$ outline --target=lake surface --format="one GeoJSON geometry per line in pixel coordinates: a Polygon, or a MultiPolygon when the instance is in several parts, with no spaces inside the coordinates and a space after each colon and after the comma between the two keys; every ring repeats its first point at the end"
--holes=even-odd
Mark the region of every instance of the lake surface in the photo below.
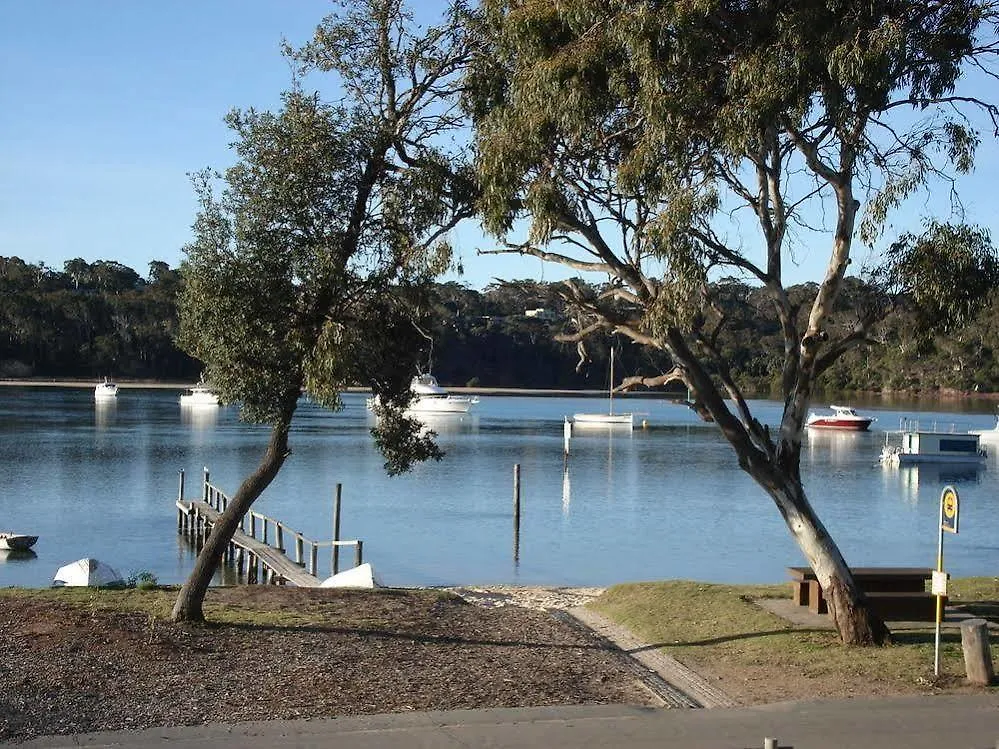
{"type": "MultiPolygon", "coordinates": [[[[442,462],[423,464],[404,476],[389,478],[367,432],[374,423],[361,395],[347,394],[343,412],[329,413],[303,400],[290,437],[292,456],[254,508],[318,540],[331,539],[333,495],[338,481],[343,487],[341,536],[364,540],[365,557],[389,585],[500,584],[606,585],[624,581],[680,578],[739,583],[784,581],[784,567],[804,562],[771,500],[737,467],[734,454],[713,425],[701,423],[689,409],[663,400],[629,398],[617,407],[637,412],[635,432],[576,430],[567,473],[563,473],[563,418],[575,412],[600,410],[599,400],[576,398],[484,396],[472,415],[438,417],[432,423],[447,454],[442,462]],[[512,514],[513,464],[522,466],[520,553],[514,556],[512,514]]],[[[113,404],[94,405],[91,388],[2,387],[0,397],[0,529],[39,535],[33,559],[0,559],[0,585],[48,586],[57,567],[87,555],[107,562],[126,575],[149,570],[163,583],[181,583],[192,567],[194,556],[176,530],[176,500],[179,470],[186,471],[187,497],[198,495],[201,472],[207,465],[213,483],[231,494],[257,463],[267,442],[268,428],[241,423],[233,406],[206,412],[181,411],[175,390],[123,388],[113,404]]],[[[851,565],[934,566],[940,491],[949,482],[961,492],[960,533],[945,540],[945,567],[954,575],[995,575],[999,566],[999,466],[993,454],[983,470],[954,473],[934,467],[887,469],[876,464],[886,429],[897,429],[902,416],[957,429],[990,428],[995,422],[989,403],[956,404],[964,413],[944,412],[939,404],[851,404],[879,418],[869,433],[808,433],[801,467],[809,497],[851,565]]],[[[773,424],[780,418],[778,402],[753,401],[758,419],[773,424]]]]}

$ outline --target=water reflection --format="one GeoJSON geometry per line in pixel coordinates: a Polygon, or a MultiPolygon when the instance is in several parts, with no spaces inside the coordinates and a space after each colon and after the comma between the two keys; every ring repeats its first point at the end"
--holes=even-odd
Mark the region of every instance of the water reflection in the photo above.
{"type": "Polygon", "coordinates": [[[423,424],[425,428],[439,435],[460,434],[474,434],[478,432],[479,422],[479,416],[468,413],[422,413],[412,415],[423,424]]]}
{"type": "Polygon", "coordinates": [[[903,499],[907,504],[914,505],[918,502],[919,489],[942,489],[945,485],[977,484],[981,483],[981,473],[986,469],[972,465],[954,465],[926,463],[894,467],[882,464],[882,469],[888,477],[897,475],[903,499]]]}
{"type": "Polygon", "coordinates": [[[98,431],[104,431],[114,424],[117,412],[117,401],[114,397],[113,398],[98,399],[94,401],[95,405],[95,426],[98,431]]]}
{"type": "Polygon", "coordinates": [[[180,406],[181,418],[181,422],[192,427],[197,430],[203,430],[212,428],[217,424],[218,420],[219,408],[215,406],[183,405],[180,406]]]}
{"type": "Polygon", "coordinates": [[[14,563],[32,560],[37,558],[37,554],[34,550],[0,550],[0,563],[12,562],[14,563]]]}
{"type": "Polygon", "coordinates": [[[857,431],[820,430],[812,428],[805,430],[807,443],[810,449],[809,460],[813,461],[817,458],[820,451],[826,454],[822,461],[837,465],[842,465],[855,461],[858,447],[867,441],[867,435],[857,431]]]}
{"type": "Polygon", "coordinates": [[[571,485],[568,468],[566,467],[563,474],[562,491],[562,511],[563,517],[568,517],[570,508],[571,496],[571,485]]]}

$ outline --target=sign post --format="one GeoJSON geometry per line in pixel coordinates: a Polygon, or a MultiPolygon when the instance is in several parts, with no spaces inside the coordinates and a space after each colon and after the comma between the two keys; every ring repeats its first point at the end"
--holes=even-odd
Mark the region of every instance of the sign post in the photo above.
{"type": "Polygon", "coordinates": [[[947,580],[948,576],[943,567],[943,531],[958,534],[959,502],[959,496],[955,488],[948,485],[942,491],[940,499],[940,507],[938,539],[937,565],[932,577],[932,592],[936,597],[935,651],[934,658],[934,675],[939,677],[940,665],[940,641],[943,612],[943,600],[947,593],[947,580]]]}

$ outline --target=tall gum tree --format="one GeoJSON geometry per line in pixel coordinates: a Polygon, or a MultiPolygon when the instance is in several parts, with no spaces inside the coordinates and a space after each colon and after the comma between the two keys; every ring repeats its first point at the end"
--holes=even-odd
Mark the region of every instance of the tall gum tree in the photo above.
{"type": "Polygon", "coordinates": [[[339,409],[342,389],[349,384],[368,384],[384,405],[373,435],[391,474],[408,469],[413,462],[442,456],[433,439],[403,414],[422,345],[430,280],[449,263],[450,251],[439,239],[471,211],[470,168],[458,150],[444,150],[440,134],[449,130],[456,110],[455,92],[467,55],[463,7],[451,8],[442,24],[417,31],[403,4],[393,0],[364,0],[324,19],[310,44],[286,51],[302,75],[315,71],[334,75],[344,98],[329,105],[293,86],[278,112],[233,111],[228,117],[239,161],[219,179],[208,171],[195,179],[201,205],[182,269],[186,284],[180,301],[181,347],[206,364],[206,375],[224,402],[240,404],[242,419],[271,425],[269,442],[257,468],[242,482],[211,532],[174,604],[174,620],[201,621],[207,588],[242,517],[277,474],[289,454],[289,431],[302,392],[326,407],[339,409]]]}
{"type": "Polygon", "coordinates": [[[465,103],[473,119],[486,225],[502,242],[494,251],[528,255],[608,277],[609,283],[596,292],[573,281],[566,285],[566,298],[576,311],[575,326],[564,338],[583,342],[593,334],[614,333],[668,353],[675,368],[656,379],[681,378],[733,447],[740,465],[771,497],[828,596],[830,613],[842,639],[847,644],[882,644],[891,637],[850,576],[846,561],[807,498],[799,468],[803,427],[816,379],[844,352],[867,342],[880,305],[872,304],[846,324],[831,318],[850,263],[855,237],[874,242],[892,208],[929,184],[952,186],[956,173],[970,170],[979,136],[965,115],[972,110],[996,123],[996,106],[956,88],[967,67],[994,85],[996,7],[972,0],[796,0],[792,3],[731,0],[485,0],[481,51],[474,62],[465,103]],[[716,343],[726,320],[711,280],[732,275],[752,280],[765,290],[781,324],[782,419],[775,433],[756,419],[716,343]],[[826,245],[829,259],[807,309],[800,309],[787,292],[785,266],[797,250],[826,245]],[[732,216],[755,226],[755,240],[744,242],[732,216]],[[531,219],[527,238],[513,231],[519,218],[531,219]]]}

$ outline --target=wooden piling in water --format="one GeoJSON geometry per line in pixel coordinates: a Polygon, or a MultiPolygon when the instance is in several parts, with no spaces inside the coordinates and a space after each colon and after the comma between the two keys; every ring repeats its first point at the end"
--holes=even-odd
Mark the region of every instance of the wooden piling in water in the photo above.
{"type": "Polygon", "coordinates": [[[333,524],[333,539],[331,561],[331,574],[336,575],[339,570],[339,553],[340,529],[341,497],[342,485],[337,483],[334,503],[333,524]]]}
{"type": "Polygon", "coordinates": [[[514,562],[519,561],[519,541],[520,525],[521,505],[520,500],[521,478],[520,463],[514,464],[514,485],[513,508],[514,534],[514,562]]]}

